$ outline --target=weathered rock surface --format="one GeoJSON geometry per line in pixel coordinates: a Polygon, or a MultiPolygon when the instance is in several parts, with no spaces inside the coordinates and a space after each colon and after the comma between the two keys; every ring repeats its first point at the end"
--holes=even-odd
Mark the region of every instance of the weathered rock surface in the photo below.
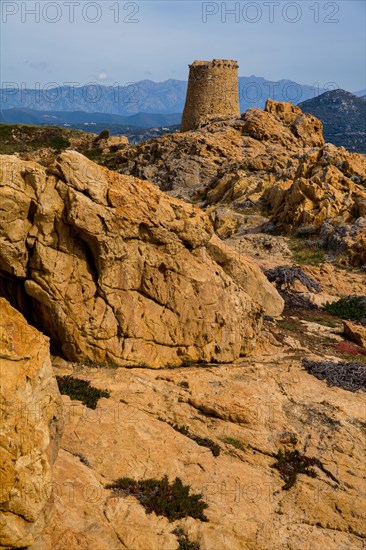
{"type": "MultiPolygon", "coordinates": [[[[178,543],[172,532],[179,524],[188,533],[190,540],[199,542],[201,550],[254,550],[312,548],[318,550],[363,549],[365,534],[365,491],[362,479],[365,471],[362,431],[364,399],[361,392],[353,393],[327,385],[306,372],[301,365],[302,356],[312,356],[309,350],[277,345],[267,345],[265,353],[235,365],[154,371],[145,369],[102,369],[74,366],[74,376],[90,379],[94,386],[110,389],[112,398],[101,400],[95,412],[64,396],[67,424],[55,470],[55,479],[58,489],[48,516],[49,523],[30,550],[55,547],[59,550],[101,548],[144,550],[176,550],[178,543]],[[166,474],[172,481],[177,475],[196,492],[201,492],[209,506],[206,512],[209,522],[187,518],[170,524],[165,517],[148,514],[134,497],[117,497],[103,487],[114,479],[125,476],[137,479],[160,478],[166,474]],[[283,490],[284,481],[273,467],[278,449],[297,450],[309,457],[316,457],[335,480],[316,466],[316,478],[300,474],[291,490],[283,490]],[[188,426],[191,434],[209,438],[221,447],[221,454],[215,458],[210,451],[172,428],[168,423],[188,426]]],[[[57,374],[69,374],[70,367],[57,369],[57,374]]]]}
{"type": "Polygon", "coordinates": [[[217,262],[215,251],[221,246],[218,240],[209,244],[214,231],[206,215],[196,207],[167,196],[150,183],[112,172],[89,161],[79,153],[69,151],[63,153],[55,163],[47,168],[9,156],[2,156],[2,207],[5,214],[0,230],[0,268],[4,275],[0,280],[3,294],[11,283],[17,290],[10,293],[15,305],[20,308],[29,300],[35,320],[69,360],[85,359],[135,365],[142,362],[155,367],[193,360],[229,362],[252,349],[261,325],[262,312],[278,316],[283,308],[283,301],[258,268],[238,255],[217,262]]]}
{"type": "Polygon", "coordinates": [[[0,405],[1,414],[0,451],[1,462],[0,473],[1,500],[0,505],[0,548],[22,548],[31,545],[39,529],[36,524],[41,520],[44,509],[52,491],[52,468],[57,455],[61,439],[63,424],[62,402],[52,370],[48,339],[28,324],[19,312],[15,311],[5,299],[0,298],[0,405]]]}
{"type": "Polygon", "coordinates": [[[362,347],[366,348],[366,327],[362,325],[357,324],[350,321],[344,321],[344,333],[350,340],[354,342],[358,345],[362,347]]]}
{"type": "Polygon", "coordinates": [[[315,279],[320,285],[324,293],[339,297],[351,295],[360,296],[365,295],[366,281],[366,274],[361,270],[356,270],[348,271],[339,267],[336,267],[329,263],[325,263],[319,266],[302,266],[302,268],[306,274],[315,279]]]}
{"type": "Polygon", "coordinates": [[[256,301],[265,306],[266,315],[278,317],[279,305],[278,296],[271,291],[273,287],[266,277],[265,279],[260,278],[260,284],[258,284],[258,268],[253,262],[222,242],[215,234],[207,244],[207,249],[210,256],[224,271],[246,291],[248,295],[254,297],[256,301]]]}
{"type": "Polygon", "coordinates": [[[110,136],[106,138],[97,139],[93,142],[93,146],[99,149],[104,153],[108,153],[112,149],[117,148],[129,144],[127,136],[110,136]]]}
{"type": "Polygon", "coordinates": [[[325,220],[331,220],[337,224],[346,223],[366,215],[366,189],[360,185],[366,180],[365,163],[357,162],[362,155],[353,155],[332,145],[328,144],[321,149],[309,150],[301,160],[293,184],[282,195],[282,200],[278,201],[277,197],[278,191],[275,185],[267,194],[267,198],[271,204],[275,205],[273,213],[273,221],[277,224],[281,224],[294,226],[311,225],[320,226],[325,220]]]}
{"type": "Polygon", "coordinates": [[[324,145],[321,122],[310,115],[304,115],[299,108],[287,103],[279,103],[268,99],[266,111],[254,108],[245,112],[241,118],[210,122],[195,131],[167,135],[136,146],[131,145],[105,159],[106,165],[122,173],[131,174],[153,182],[171,194],[185,198],[205,197],[209,203],[240,198],[243,202],[250,196],[263,192],[267,185],[271,185],[281,174],[281,178],[294,176],[298,162],[298,157],[304,148],[324,145]]]}
{"type": "Polygon", "coordinates": [[[250,109],[243,114],[241,119],[219,120],[202,125],[198,130],[166,136],[135,146],[127,146],[116,154],[106,155],[105,164],[117,171],[150,180],[169,193],[196,202],[208,210],[213,220],[216,233],[224,239],[263,231],[270,219],[272,227],[286,232],[309,227],[321,233],[321,243],[340,260],[352,265],[365,264],[364,254],[366,203],[366,165],[364,155],[351,153],[324,142],[321,122],[311,115],[302,113],[299,107],[269,99],[264,110],[250,109]]]}
{"type": "Polygon", "coordinates": [[[332,257],[336,259],[342,260],[346,259],[346,263],[352,266],[359,264],[366,266],[366,216],[357,218],[354,223],[337,226],[328,223],[324,223],[321,229],[320,237],[326,241],[332,257]]]}

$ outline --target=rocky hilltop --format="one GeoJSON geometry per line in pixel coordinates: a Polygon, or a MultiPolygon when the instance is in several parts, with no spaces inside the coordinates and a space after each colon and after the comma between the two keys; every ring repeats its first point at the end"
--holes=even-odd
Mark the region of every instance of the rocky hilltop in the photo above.
{"type": "Polygon", "coordinates": [[[366,104],[365,97],[360,97],[341,89],[326,92],[317,97],[309,99],[299,104],[299,107],[305,112],[310,113],[322,120],[324,127],[324,136],[326,140],[338,146],[343,146],[350,151],[366,154],[366,104]]]}
{"type": "Polygon", "coordinates": [[[363,246],[358,246],[356,242],[365,242],[366,172],[365,157],[324,143],[321,121],[291,104],[268,100],[265,110],[249,109],[238,119],[208,122],[195,131],[166,136],[135,146],[125,146],[105,157],[103,162],[112,169],[152,181],[167,193],[198,204],[211,214],[216,232],[224,238],[286,230],[298,234],[314,234],[314,246],[320,246],[347,263],[362,265],[365,261],[363,246]]]}
{"type": "Polygon", "coordinates": [[[165,136],[134,147],[121,137],[86,142],[77,135],[71,149],[30,141],[15,154],[0,155],[0,320],[1,469],[0,549],[59,550],[274,550],[362,550],[366,541],[364,444],[366,372],[366,274],[365,158],[324,142],[320,120],[290,104],[268,101],[265,110],[251,109],[239,118],[213,120],[192,131],[165,136]],[[99,164],[84,156],[92,143],[99,164]]]}

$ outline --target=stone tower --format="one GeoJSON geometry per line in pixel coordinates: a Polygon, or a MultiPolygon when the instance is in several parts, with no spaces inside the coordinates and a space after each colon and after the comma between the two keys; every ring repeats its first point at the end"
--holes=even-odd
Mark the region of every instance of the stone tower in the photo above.
{"type": "Polygon", "coordinates": [[[194,61],[194,64],[189,65],[190,69],[186,101],[181,124],[181,131],[191,130],[197,128],[199,124],[212,118],[218,117],[229,118],[240,116],[239,96],[238,85],[238,63],[234,60],[225,60],[215,59],[212,61],[194,61]]]}

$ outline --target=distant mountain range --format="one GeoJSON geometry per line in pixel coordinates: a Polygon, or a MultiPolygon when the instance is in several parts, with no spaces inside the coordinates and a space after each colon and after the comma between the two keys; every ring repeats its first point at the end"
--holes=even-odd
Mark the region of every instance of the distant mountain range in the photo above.
{"type": "Polygon", "coordinates": [[[21,108],[13,108],[0,111],[0,122],[4,122],[10,124],[24,124],[47,125],[78,127],[85,130],[97,131],[92,127],[102,125],[106,126],[123,125],[144,128],[160,127],[180,124],[181,118],[181,113],[164,114],[140,113],[128,116],[124,116],[100,112],[95,112],[91,113],[82,111],[42,111],[33,109],[21,108]]]}
{"type": "MultiPolygon", "coordinates": [[[[169,80],[159,83],[146,80],[123,87],[116,88],[104,86],[94,88],[85,86],[76,88],[62,87],[48,90],[47,94],[36,90],[18,90],[0,89],[0,122],[15,124],[55,125],[97,133],[107,127],[112,134],[124,134],[137,141],[150,138],[152,133],[140,130],[150,128],[159,129],[152,134],[161,135],[169,126],[169,131],[176,131],[179,126],[184,106],[187,82],[177,80],[169,80]],[[92,97],[93,90],[97,96],[92,97]]],[[[263,108],[268,97],[281,101],[290,101],[300,106],[303,111],[313,114],[323,122],[325,139],[337,145],[342,145],[351,151],[366,153],[366,132],[365,125],[366,113],[365,90],[360,90],[354,94],[341,90],[328,91],[312,86],[302,85],[289,80],[269,81],[262,77],[239,77],[239,85],[241,113],[252,107],[263,108]]]]}
{"type": "Polygon", "coordinates": [[[353,93],[358,97],[366,97],[366,89],[361,90],[353,93]]]}
{"type": "Polygon", "coordinates": [[[315,98],[306,101],[299,104],[299,107],[305,112],[312,114],[321,120],[323,124],[323,131],[325,140],[339,146],[343,146],[351,152],[358,152],[366,154],[366,102],[364,98],[355,95],[340,89],[327,92],[315,98]]]}
{"type": "MultiPolygon", "coordinates": [[[[157,83],[149,80],[145,80],[119,87],[96,85],[73,87],[66,86],[43,90],[29,89],[23,90],[0,88],[0,110],[17,109],[28,109],[40,111],[65,112],[75,112],[82,111],[86,112],[115,114],[125,116],[141,113],[172,114],[183,112],[187,86],[187,81],[170,79],[166,81],[157,83]]],[[[324,93],[325,89],[314,86],[302,85],[290,80],[270,81],[264,78],[253,76],[239,77],[240,104],[242,113],[250,107],[263,108],[268,97],[280,101],[291,101],[296,104],[324,93]]]]}

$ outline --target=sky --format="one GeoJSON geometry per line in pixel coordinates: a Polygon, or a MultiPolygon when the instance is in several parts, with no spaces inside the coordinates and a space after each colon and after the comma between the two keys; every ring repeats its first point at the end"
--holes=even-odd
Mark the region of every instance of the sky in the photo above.
{"type": "Polygon", "coordinates": [[[9,83],[29,88],[42,86],[97,83],[111,85],[123,85],[145,79],[160,81],[171,79],[188,80],[188,63],[196,59],[238,59],[240,76],[262,76],[270,80],[290,79],[302,84],[343,88],[349,91],[357,91],[365,88],[366,14],[364,0],[318,0],[278,1],[205,2],[194,0],[97,1],[73,0],[13,1],[1,0],[1,37],[0,80],[3,86],[9,83]]]}

